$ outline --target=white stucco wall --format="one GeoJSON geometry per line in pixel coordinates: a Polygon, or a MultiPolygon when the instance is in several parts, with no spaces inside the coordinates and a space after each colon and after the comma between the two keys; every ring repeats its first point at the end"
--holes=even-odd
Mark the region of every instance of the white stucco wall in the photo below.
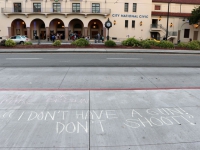
{"type": "MultiPolygon", "coordinates": [[[[87,9],[91,10],[92,6],[92,3],[100,3],[100,8],[107,8],[111,9],[110,15],[106,16],[93,14],[86,17],[82,14],[69,14],[66,16],[62,14],[51,14],[46,16],[37,14],[28,15],[28,17],[23,14],[22,15],[18,14],[10,15],[8,17],[1,12],[0,13],[0,37],[8,36],[8,27],[11,27],[11,23],[16,19],[22,19],[26,23],[26,27],[30,27],[31,23],[34,19],[41,19],[45,23],[45,27],[49,27],[51,21],[56,18],[61,20],[64,22],[64,26],[70,28],[69,24],[71,20],[76,19],[80,19],[83,23],[83,27],[88,27],[89,22],[95,19],[100,20],[104,28],[104,24],[108,18],[109,18],[113,25],[109,32],[111,37],[115,37],[119,39],[124,39],[128,37],[135,37],[138,39],[145,39],[150,37],[150,24],[152,24],[152,19],[158,19],[160,16],[151,16],[151,12],[154,11],[155,5],[160,5],[162,9],[158,12],[167,12],[168,4],[166,3],[152,3],[152,0],[118,0],[96,0],[88,1],[90,0],[75,1],[67,1],[63,0],[58,2],[61,3],[61,10],[72,10],[72,3],[80,3],[81,10],[87,9]],[[129,3],[129,12],[124,12],[124,3],[129,3]],[[132,11],[133,3],[137,3],[137,11],[135,12],[132,11]],[[128,20],[128,28],[125,28],[125,20],[128,20]],[[135,28],[132,28],[132,20],[135,20],[135,28]],[[116,25],[114,25],[114,20],[116,21],[116,25]],[[142,26],[140,26],[140,22],[142,22],[142,26]]],[[[193,38],[194,31],[198,31],[200,28],[195,28],[186,21],[186,17],[183,22],[184,17],[171,17],[170,15],[168,26],[171,22],[173,25],[172,27],[168,27],[169,32],[178,32],[180,29],[180,37],[181,41],[187,42],[191,38],[193,38]],[[190,29],[190,37],[186,38],[183,37],[185,29],[190,29]]],[[[0,0],[0,8],[8,9],[13,10],[13,3],[21,3],[23,11],[33,11],[33,3],[41,3],[42,11],[51,12],[54,1],[52,0],[47,0],[47,2],[44,0],[26,0],[9,0],[0,0]]],[[[188,4],[170,4],[170,12],[181,13],[190,13],[195,6],[198,7],[198,5],[188,4]]],[[[163,26],[163,27],[167,27],[167,16],[161,16],[161,20],[157,22],[163,26]]],[[[165,34],[162,30],[160,34],[165,34]]],[[[198,40],[200,37],[198,34],[198,40]]]]}

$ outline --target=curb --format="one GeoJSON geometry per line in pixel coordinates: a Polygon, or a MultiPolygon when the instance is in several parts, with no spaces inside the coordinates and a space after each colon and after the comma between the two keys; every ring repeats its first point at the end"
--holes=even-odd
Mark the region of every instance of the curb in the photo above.
{"type": "Polygon", "coordinates": [[[56,50],[3,50],[1,51],[0,49],[0,53],[147,53],[151,54],[149,53],[158,54],[193,54],[198,55],[200,54],[200,50],[199,52],[189,51],[191,52],[184,51],[186,52],[182,51],[166,51],[168,50],[161,51],[157,51],[141,50],[136,50],[132,51],[134,50],[129,51],[131,50],[125,50],[121,51],[117,50],[58,50],[54,49],[56,50]]]}

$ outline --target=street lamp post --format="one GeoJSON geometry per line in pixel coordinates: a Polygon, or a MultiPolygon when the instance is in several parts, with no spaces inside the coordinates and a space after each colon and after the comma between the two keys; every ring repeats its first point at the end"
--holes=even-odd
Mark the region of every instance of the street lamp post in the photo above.
{"type": "Polygon", "coordinates": [[[106,29],[108,29],[107,40],[109,40],[109,28],[106,29]]]}
{"type": "Polygon", "coordinates": [[[109,40],[109,30],[112,26],[112,22],[110,22],[109,17],[108,19],[105,23],[105,26],[108,30],[107,40],[109,40]]]}
{"type": "Polygon", "coordinates": [[[166,41],[168,38],[168,28],[169,16],[169,4],[173,1],[171,0],[172,1],[168,2],[168,7],[167,20],[167,26],[166,37],[166,41]]]}

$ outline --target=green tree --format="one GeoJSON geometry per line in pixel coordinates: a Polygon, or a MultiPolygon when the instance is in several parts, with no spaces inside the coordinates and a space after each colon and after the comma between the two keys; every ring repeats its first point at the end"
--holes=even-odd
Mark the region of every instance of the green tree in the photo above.
{"type": "Polygon", "coordinates": [[[194,8],[191,13],[191,16],[187,19],[189,19],[189,23],[192,24],[198,24],[198,23],[200,20],[200,6],[195,8],[194,8]]]}

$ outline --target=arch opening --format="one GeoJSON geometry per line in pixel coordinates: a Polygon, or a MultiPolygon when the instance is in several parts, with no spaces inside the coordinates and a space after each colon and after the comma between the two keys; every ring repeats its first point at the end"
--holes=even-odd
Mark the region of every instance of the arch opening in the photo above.
{"type": "Polygon", "coordinates": [[[50,23],[49,28],[50,32],[49,30],[50,34],[49,32],[50,36],[50,40],[52,40],[52,36],[55,35],[56,39],[60,40],[64,40],[65,38],[65,27],[64,22],[60,19],[53,19],[50,23]]]}
{"type": "Polygon", "coordinates": [[[30,35],[32,39],[36,39],[35,40],[39,38],[43,40],[46,39],[46,33],[45,22],[44,24],[43,20],[39,19],[36,19],[32,20],[32,21],[30,25],[30,29],[31,35],[30,35]]]}
{"type": "Polygon", "coordinates": [[[27,37],[27,32],[26,25],[25,21],[21,19],[16,19],[12,21],[11,26],[11,36],[18,35],[26,35],[27,37]]]}

